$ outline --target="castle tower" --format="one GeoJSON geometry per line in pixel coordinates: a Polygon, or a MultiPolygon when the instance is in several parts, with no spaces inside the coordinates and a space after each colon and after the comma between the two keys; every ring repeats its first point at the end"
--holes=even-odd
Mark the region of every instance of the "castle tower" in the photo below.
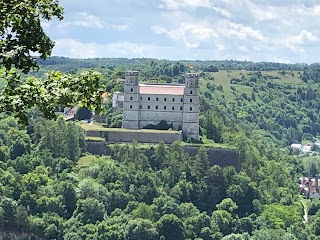
{"type": "Polygon", "coordinates": [[[123,116],[123,121],[122,126],[123,128],[134,129],[138,129],[139,127],[139,72],[137,71],[127,71],[125,75],[124,97],[124,101],[123,108],[124,109],[123,116]]]}
{"type": "Polygon", "coordinates": [[[199,102],[199,78],[198,74],[194,73],[187,73],[185,79],[184,99],[183,112],[183,121],[182,126],[183,134],[187,136],[195,139],[199,139],[199,111],[200,113],[199,107],[200,103],[199,102]]]}

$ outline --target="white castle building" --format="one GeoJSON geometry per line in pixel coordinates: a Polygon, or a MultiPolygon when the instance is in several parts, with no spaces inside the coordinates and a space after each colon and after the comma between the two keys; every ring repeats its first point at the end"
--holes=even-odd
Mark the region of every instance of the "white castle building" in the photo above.
{"type": "Polygon", "coordinates": [[[163,120],[172,125],[174,130],[182,129],[184,135],[195,139],[199,139],[199,76],[195,73],[187,73],[185,79],[185,84],[167,84],[139,83],[139,71],[127,71],[125,77],[123,113],[123,122],[122,127],[129,129],[141,129],[149,124],[157,124],[162,120],[163,120]]]}

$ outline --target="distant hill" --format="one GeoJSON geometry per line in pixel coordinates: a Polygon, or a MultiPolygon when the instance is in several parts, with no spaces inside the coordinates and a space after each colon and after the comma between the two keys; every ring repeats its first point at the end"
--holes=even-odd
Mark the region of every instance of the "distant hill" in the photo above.
{"type": "Polygon", "coordinates": [[[44,60],[38,59],[38,64],[43,68],[53,68],[58,69],[62,71],[78,70],[80,68],[122,68],[135,68],[142,65],[151,65],[155,63],[159,63],[168,62],[172,63],[179,62],[188,66],[191,62],[196,70],[201,69],[207,68],[211,66],[217,67],[220,70],[249,70],[253,71],[284,70],[293,70],[298,71],[302,70],[307,67],[312,66],[307,64],[301,63],[293,64],[270,62],[252,62],[248,61],[226,60],[181,60],[177,61],[161,60],[149,58],[135,58],[131,59],[125,58],[97,58],[81,59],[61,57],[54,56],[44,60]]]}

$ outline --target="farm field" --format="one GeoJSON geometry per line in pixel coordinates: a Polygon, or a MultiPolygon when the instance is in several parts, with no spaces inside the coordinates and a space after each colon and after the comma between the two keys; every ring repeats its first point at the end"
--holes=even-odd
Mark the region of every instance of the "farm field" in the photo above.
{"type": "MultiPolygon", "coordinates": [[[[231,102],[235,100],[234,90],[231,89],[232,86],[238,93],[244,93],[251,96],[252,91],[252,87],[238,84],[232,84],[229,82],[233,79],[240,79],[244,76],[245,78],[250,79],[250,75],[258,71],[233,70],[219,70],[219,72],[214,72],[210,74],[215,80],[208,80],[201,78],[200,83],[200,89],[203,93],[207,89],[207,85],[209,81],[211,84],[220,85],[223,87],[223,94],[227,100],[231,102]]],[[[286,71],[285,74],[282,74],[278,71],[260,71],[263,77],[269,79],[278,83],[287,84],[291,84],[298,85],[304,83],[300,78],[300,71],[286,71]]]]}

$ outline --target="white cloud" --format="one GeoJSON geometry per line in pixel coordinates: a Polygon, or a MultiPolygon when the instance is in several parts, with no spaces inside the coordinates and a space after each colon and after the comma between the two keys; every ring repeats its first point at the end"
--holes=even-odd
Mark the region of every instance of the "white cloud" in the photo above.
{"type": "Polygon", "coordinates": [[[319,38],[316,36],[311,32],[304,30],[302,30],[299,35],[294,35],[274,40],[274,44],[282,45],[282,46],[291,50],[299,54],[301,54],[305,55],[306,53],[306,49],[311,46],[317,42],[319,42],[319,38]]]}
{"type": "Polygon", "coordinates": [[[118,0],[103,1],[99,0],[87,1],[83,0],[60,0],[61,4],[65,7],[65,20],[61,22],[53,21],[43,25],[46,31],[52,39],[58,39],[54,54],[77,57],[148,57],[178,59],[245,59],[255,61],[268,61],[277,60],[283,62],[310,62],[319,61],[315,53],[320,51],[320,30],[318,26],[320,14],[320,0],[305,1],[299,0],[271,0],[267,1],[257,0],[129,0],[122,1],[118,0]],[[124,30],[131,34],[125,34],[124,30]]]}
{"type": "Polygon", "coordinates": [[[248,50],[247,46],[241,45],[240,47],[239,45],[239,50],[243,52],[249,52],[249,48],[248,50]]]}
{"type": "Polygon", "coordinates": [[[307,7],[303,4],[300,4],[295,7],[294,11],[301,16],[312,17],[320,17],[320,5],[316,5],[311,7],[307,7]]]}
{"type": "Polygon", "coordinates": [[[209,0],[162,0],[162,4],[160,4],[160,8],[166,8],[172,10],[177,10],[181,8],[190,7],[197,8],[195,7],[200,7],[211,8],[211,2],[210,4],[209,0]]]}
{"type": "Polygon", "coordinates": [[[104,25],[102,20],[98,17],[93,15],[91,15],[85,12],[80,12],[82,13],[79,13],[76,20],[69,22],[69,24],[74,25],[75,25],[87,28],[95,28],[102,29],[104,25]]]}
{"type": "Polygon", "coordinates": [[[152,25],[151,30],[155,33],[160,35],[165,34],[166,34],[170,36],[169,31],[165,28],[161,26],[157,25],[153,26],[152,25]]]}
{"type": "Polygon", "coordinates": [[[104,44],[93,42],[87,43],[79,41],[72,39],[59,39],[55,41],[55,46],[53,50],[53,55],[60,56],[66,56],[76,58],[82,58],[105,57],[126,57],[130,58],[135,57],[155,57],[161,53],[165,54],[169,51],[164,47],[160,47],[155,45],[147,44],[135,43],[126,41],[118,42],[113,42],[104,44]]]}
{"type": "Polygon", "coordinates": [[[319,38],[315,36],[312,32],[309,32],[305,30],[302,30],[298,36],[293,36],[289,41],[291,42],[289,43],[301,45],[305,44],[309,42],[314,42],[318,40],[319,40],[319,38]]]}
{"type": "Polygon", "coordinates": [[[220,32],[222,35],[231,37],[235,37],[241,40],[245,40],[249,38],[253,38],[261,41],[265,41],[266,39],[263,35],[259,30],[255,30],[252,28],[248,26],[244,26],[243,24],[231,22],[227,20],[224,20],[219,23],[220,32]]]}
{"type": "MultiPolygon", "coordinates": [[[[144,43],[137,43],[126,41],[116,42],[112,42],[104,44],[100,44],[95,42],[86,43],[72,39],[57,39],[56,44],[53,50],[53,56],[63,56],[75,58],[82,58],[105,57],[112,57],[135,58],[140,57],[164,59],[173,59],[177,60],[182,59],[196,60],[205,56],[206,59],[210,59],[216,55],[217,59],[222,58],[216,50],[216,48],[204,49],[183,48],[179,48],[171,46],[163,46],[154,44],[144,43]]],[[[222,44],[220,47],[223,48],[222,44]]]]}
{"type": "Polygon", "coordinates": [[[105,47],[108,51],[113,52],[120,55],[124,56],[129,54],[135,56],[142,57],[146,56],[147,48],[151,47],[150,46],[142,44],[133,43],[129,42],[117,42],[115,43],[110,43],[106,45],[105,46],[105,47]]]}
{"type": "Polygon", "coordinates": [[[55,40],[55,46],[53,50],[53,55],[60,56],[66,56],[76,58],[92,58],[97,56],[99,52],[96,50],[98,50],[96,44],[92,43],[85,43],[81,42],[71,39],[57,39],[59,40],[55,40]]]}
{"type": "Polygon", "coordinates": [[[192,48],[198,48],[200,44],[200,43],[212,40],[213,39],[217,36],[216,32],[211,28],[207,26],[199,24],[187,23],[181,23],[179,27],[171,30],[167,30],[167,29],[161,26],[156,25],[151,27],[151,30],[155,33],[161,35],[165,35],[174,40],[178,42],[183,42],[187,47],[192,48]]]}
{"type": "Polygon", "coordinates": [[[61,28],[76,26],[83,27],[83,28],[100,29],[107,28],[116,30],[121,31],[127,30],[129,26],[126,24],[117,24],[106,22],[101,17],[89,14],[85,12],[80,12],[75,14],[74,19],[72,20],[65,21],[60,23],[59,26],[61,28]]]}
{"type": "Polygon", "coordinates": [[[108,26],[109,26],[113,29],[120,31],[122,31],[127,30],[129,26],[125,24],[108,24],[108,26]]]}
{"type": "Polygon", "coordinates": [[[221,51],[225,49],[225,46],[223,44],[217,43],[216,45],[219,51],[221,51]]]}
{"type": "Polygon", "coordinates": [[[229,18],[232,16],[230,12],[226,9],[213,5],[213,3],[208,0],[162,0],[162,3],[160,4],[160,8],[165,8],[171,10],[180,10],[184,8],[206,8],[214,10],[217,13],[227,18],[229,18]]]}
{"type": "Polygon", "coordinates": [[[258,52],[262,50],[261,49],[259,46],[253,46],[253,50],[258,52]]]}
{"type": "Polygon", "coordinates": [[[216,7],[212,5],[212,9],[216,12],[227,18],[231,18],[232,16],[232,15],[227,9],[219,8],[221,7],[216,7]]]}
{"type": "Polygon", "coordinates": [[[252,4],[252,6],[250,9],[251,13],[256,21],[273,21],[277,19],[281,16],[281,9],[274,7],[269,6],[269,7],[266,6],[262,8],[252,4]]]}
{"type": "Polygon", "coordinates": [[[50,27],[50,23],[45,21],[41,21],[41,26],[45,29],[49,29],[50,27]]]}

